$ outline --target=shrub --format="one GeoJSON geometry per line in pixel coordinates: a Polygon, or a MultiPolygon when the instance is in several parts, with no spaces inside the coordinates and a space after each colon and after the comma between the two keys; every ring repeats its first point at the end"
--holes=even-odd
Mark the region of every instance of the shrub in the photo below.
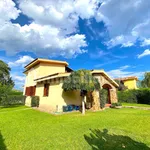
{"type": "Polygon", "coordinates": [[[17,105],[20,104],[24,105],[25,103],[25,96],[21,95],[8,95],[4,97],[3,97],[1,101],[0,105],[4,106],[7,105],[15,105],[13,104],[17,105]]]}
{"type": "Polygon", "coordinates": [[[122,92],[118,91],[118,98],[119,102],[135,103],[144,104],[150,104],[150,88],[145,88],[141,89],[134,90],[120,91],[122,92]]]}
{"type": "Polygon", "coordinates": [[[122,104],[120,103],[112,103],[111,106],[113,108],[117,106],[122,106],[122,104]]]}
{"type": "Polygon", "coordinates": [[[31,99],[31,107],[39,107],[39,96],[32,96],[31,99]]]}
{"type": "Polygon", "coordinates": [[[118,98],[119,102],[123,102],[132,103],[137,103],[137,90],[128,90],[124,91],[118,91],[118,98]]]}
{"type": "Polygon", "coordinates": [[[22,91],[14,90],[14,89],[10,91],[9,95],[23,95],[23,92],[22,91]]]}
{"type": "Polygon", "coordinates": [[[105,89],[101,89],[99,92],[100,97],[99,95],[100,99],[100,107],[103,108],[105,107],[106,102],[108,98],[108,91],[105,89]]]}
{"type": "Polygon", "coordinates": [[[6,99],[12,89],[12,87],[8,85],[4,85],[0,83],[0,104],[1,104],[3,100],[4,102],[4,99],[6,99]]]}
{"type": "Polygon", "coordinates": [[[123,84],[125,83],[121,80],[122,81],[116,80],[114,81],[119,85],[118,90],[119,91],[123,91],[129,89],[123,84]]]}
{"type": "Polygon", "coordinates": [[[138,91],[137,98],[137,102],[141,104],[150,104],[150,88],[144,88],[139,90],[138,91]]]}

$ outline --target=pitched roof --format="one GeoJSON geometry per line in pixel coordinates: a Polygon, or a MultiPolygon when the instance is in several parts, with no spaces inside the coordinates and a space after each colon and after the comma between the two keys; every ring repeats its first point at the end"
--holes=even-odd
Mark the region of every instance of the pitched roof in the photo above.
{"type": "MultiPolygon", "coordinates": [[[[57,78],[67,77],[72,73],[68,72],[64,72],[66,73],[56,73],[41,77],[34,80],[34,81],[39,82],[43,81],[57,78]]],[[[99,73],[103,75],[104,77],[105,75],[105,78],[109,80],[110,84],[111,83],[116,87],[120,86],[110,77],[109,76],[104,70],[92,70],[91,73],[94,74],[99,74],[99,73]]]]}
{"type": "Polygon", "coordinates": [[[92,72],[91,70],[92,74],[102,74],[105,78],[109,80],[111,84],[112,83],[115,87],[119,87],[119,86],[107,73],[103,70],[92,70],[92,72]]]}
{"type": "Polygon", "coordinates": [[[72,73],[67,72],[69,73],[61,73],[49,74],[51,75],[41,77],[34,80],[34,81],[39,82],[52,79],[57,78],[66,77],[70,75],[72,73]]]}
{"type": "Polygon", "coordinates": [[[40,63],[44,63],[55,64],[61,64],[67,66],[68,66],[68,63],[65,61],[60,61],[54,60],[44,59],[38,58],[34,60],[24,67],[25,69],[29,69],[34,66],[40,63]]]}
{"type": "Polygon", "coordinates": [[[116,80],[120,80],[124,81],[131,80],[137,80],[139,79],[135,76],[127,76],[129,77],[117,78],[113,79],[116,80]]]}

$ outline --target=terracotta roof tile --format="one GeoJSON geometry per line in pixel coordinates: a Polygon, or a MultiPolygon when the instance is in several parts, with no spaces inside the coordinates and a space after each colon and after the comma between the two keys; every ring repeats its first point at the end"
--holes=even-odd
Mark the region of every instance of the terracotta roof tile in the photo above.
{"type": "Polygon", "coordinates": [[[124,81],[129,80],[133,80],[133,79],[137,80],[139,79],[135,76],[127,76],[129,77],[117,78],[113,79],[116,80],[120,80],[124,81]]]}

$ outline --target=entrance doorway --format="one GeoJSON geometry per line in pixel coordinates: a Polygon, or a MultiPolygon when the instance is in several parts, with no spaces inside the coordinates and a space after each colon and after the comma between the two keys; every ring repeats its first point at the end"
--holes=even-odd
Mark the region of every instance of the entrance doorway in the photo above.
{"type": "Polygon", "coordinates": [[[106,104],[110,105],[111,103],[110,90],[111,89],[113,88],[108,84],[105,84],[101,87],[103,87],[103,89],[107,90],[108,95],[107,93],[107,99],[106,104]]]}

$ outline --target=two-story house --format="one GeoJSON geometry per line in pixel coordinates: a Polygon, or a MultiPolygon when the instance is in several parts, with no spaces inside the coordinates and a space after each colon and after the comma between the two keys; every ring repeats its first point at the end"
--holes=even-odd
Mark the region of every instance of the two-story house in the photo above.
{"type": "MultiPolygon", "coordinates": [[[[33,61],[27,65],[26,64],[24,73],[26,74],[26,79],[24,89],[24,95],[26,95],[26,105],[31,106],[31,96],[35,96],[35,95],[40,97],[40,100],[39,107],[44,110],[49,112],[52,111],[62,111],[62,107],[70,104],[80,106],[81,104],[81,99],[80,92],[78,91],[72,91],[64,92],[62,88],[63,82],[70,74],[73,70],[72,69],[68,67],[68,63],[64,61],[58,61],[54,60],[42,59],[38,58],[33,61]]],[[[110,104],[113,102],[117,102],[116,87],[117,89],[118,85],[114,80],[110,78],[104,70],[91,70],[91,74],[97,78],[98,78],[99,82],[100,82],[101,88],[104,88],[108,90],[108,99],[107,103],[110,104]]],[[[100,109],[99,102],[99,96],[98,92],[95,92],[95,97],[94,95],[92,99],[90,93],[87,97],[87,101],[92,104],[91,105],[91,109],[100,109]]]]}

